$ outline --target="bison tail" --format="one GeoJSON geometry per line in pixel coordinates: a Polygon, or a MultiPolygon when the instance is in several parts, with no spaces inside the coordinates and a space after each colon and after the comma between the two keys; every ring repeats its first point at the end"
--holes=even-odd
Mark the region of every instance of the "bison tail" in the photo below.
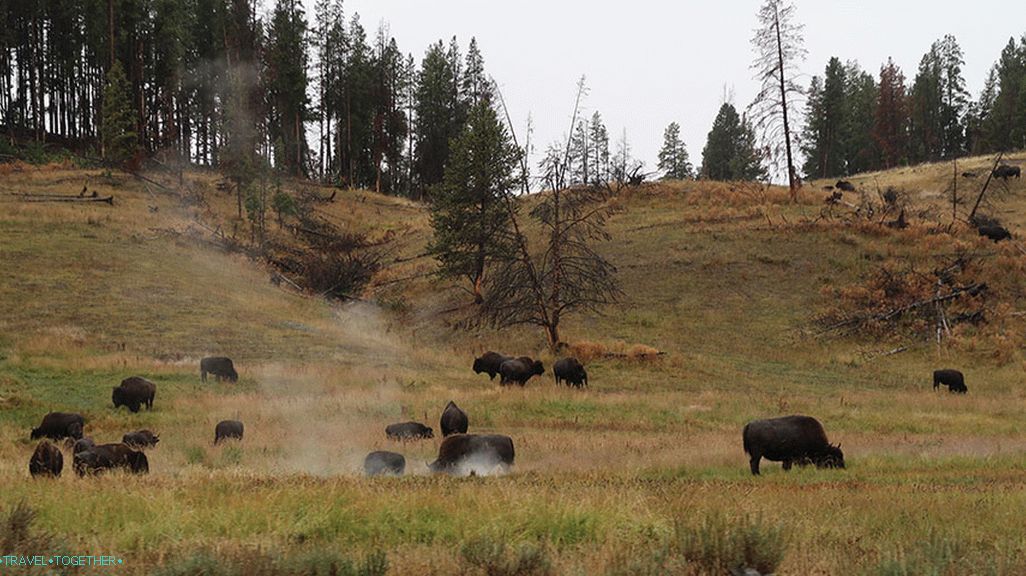
{"type": "Polygon", "coordinates": [[[743,448],[745,454],[751,454],[751,449],[749,439],[749,425],[746,425],[743,430],[743,448]]]}

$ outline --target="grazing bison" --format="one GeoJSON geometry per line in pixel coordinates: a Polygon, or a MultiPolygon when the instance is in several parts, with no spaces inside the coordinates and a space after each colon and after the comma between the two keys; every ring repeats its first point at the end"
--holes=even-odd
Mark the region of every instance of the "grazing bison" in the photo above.
{"type": "Polygon", "coordinates": [[[364,471],[367,476],[374,476],[385,475],[400,476],[404,473],[406,462],[404,456],[395,452],[381,451],[376,451],[368,454],[364,461],[364,471]]]}
{"type": "Polygon", "coordinates": [[[444,438],[454,434],[466,434],[469,424],[467,414],[452,401],[449,401],[442,413],[440,420],[440,428],[444,438]]]}
{"type": "Polygon", "coordinates": [[[933,388],[936,390],[942,384],[948,387],[950,392],[955,392],[965,394],[968,390],[964,382],[964,377],[961,371],[950,369],[941,369],[933,371],[933,388]]]}
{"type": "Polygon", "coordinates": [[[63,467],[63,456],[59,448],[47,440],[43,440],[37,447],[32,456],[29,463],[29,470],[32,477],[43,476],[60,477],[63,467]]]}
{"type": "Polygon", "coordinates": [[[75,471],[80,476],[97,473],[107,470],[121,468],[136,474],[145,474],[149,472],[148,459],[143,452],[134,450],[122,443],[110,443],[96,446],[87,451],[76,453],[73,458],[75,471]]]}
{"type": "Polygon", "coordinates": [[[581,387],[588,387],[588,378],[586,370],[580,362],[574,357],[560,359],[553,364],[553,371],[557,385],[565,381],[568,386],[581,387]]]}
{"type": "Polygon", "coordinates": [[[481,357],[476,358],[473,365],[473,369],[476,374],[485,373],[489,374],[490,380],[494,379],[495,375],[499,374],[502,363],[513,358],[495,352],[489,351],[484,353],[481,357]]]}
{"type": "Polygon", "coordinates": [[[72,454],[86,451],[92,448],[96,445],[92,437],[84,437],[75,441],[72,447],[72,454]]]}
{"type": "Polygon", "coordinates": [[[853,192],[857,189],[850,181],[840,180],[835,184],[835,188],[844,191],[849,192],[853,192]]]}
{"type": "Polygon", "coordinates": [[[244,431],[244,427],[242,422],[235,420],[225,420],[217,423],[215,430],[215,436],[214,445],[218,444],[222,440],[234,438],[242,441],[244,431]]]}
{"type": "Polygon", "coordinates": [[[1021,168],[1018,166],[1002,165],[997,167],[993,171],[993,176],[996,178],[1000,178],[1006,180],[1010,177],[1021,178],[1021,168]]]}
{"type": "Polygon", "coordinates": [[[386,426],[386,434],[390,439],[397,440],[428,439],[433,437],[433,429],[420,423],[411,421],[409,422],[397,423],[386,426]]]}
{"type": "Polygon", "coordinates": [[[122,441],[125,445],[135,448],[142,448],[155,447],[159,441],[159,436],[148,429],[144,429],[124,434],[122,441]]]}
{"type": "Polygon", "coordinates": [[[829,444],[822,425],[815,418],[799,415],[752,421],[743,428],[743,445],[745,453],[750,456],[750,467],[753,475],[759,475],[759,464],[761,457],[773,461],[783,461],[783,470],[789,470],[793,462],[802,465],[810,462],[820,468],[845,468],[844,457],[839,445],[835,446],[829,444]]]}
{"type": "Polygon", "coordinates": [[[997,225],[983,225],[978,227],[978,232],[980,236],[984,236],[993,241],[998,242],[1002,240],[1011,238],[1010,232],[1004,227],[997,225]]]}
{"type": "Polygon", "coordinates": [[[541,375],[545,372],[541,361],[535,361],[530,358],[525,356],[516,359],[504,361],[500,367],[500,384],[503,385],[513,383],[524,386],[529,379],[535,375],[541,375]]]}
{"type": "Polygon", "coordinates": [[[969,179],[976,178],[977,174],[971,171],[967,171],[962,173],[962,177],[965,178],[969,179]]]}
{"type": "Polygon", "coordinates": [[[131,412],[135,413],[139,411],[141,405],[145,404],[148,410],[152,410],[154,400],[156,391],[156,384],[142,377],[133,376],[123,380],[119,386],[113,388],[112,397],[112,401],[115,409],[121,406],[126,406],[131,412]]]}
{"type": "Polygon", "coordinates": [[[35,428],[31,431],[31,439],[48,438],[54,440],[59,440],[67,438],[81,439],[85,420],[80,414],[70,413],[52,412],[45,415],[39,427],[35,428]]]}
{"type": "Polygon", "coordinates": [[[208,373],[214,375],[217,381],[221,381],[222,379],[226,379],[232,382],[237,382],[238,376],[231,359],[226,357],[206,357],[201,360],[200,365],[201,375],[202,381],[206,381],[208,373]]]}
{"type": "Polygon", "coordinates": [[[477,474],[486,475],[491,473],[498,467],[504,473],[513,465],[515,454],[512,438],[502,435],[459,434],[448,437],[442,442],[437,459],[428,465],[431,471],[459,475],[477,474]]]}

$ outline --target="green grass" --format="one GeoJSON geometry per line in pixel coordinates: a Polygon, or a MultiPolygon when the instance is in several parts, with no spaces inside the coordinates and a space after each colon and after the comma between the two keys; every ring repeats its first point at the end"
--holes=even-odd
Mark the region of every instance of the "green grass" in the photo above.
{"type": "MultiPolygon", "coordinates": [[[[214,574],[301,574],[337,565],[339,574],[374,574],[384,553],[390,574],[482,573],[487,569],[563,574],[710,574],[741,550],[774,557],[784,542],[779,574],[1014,574],[1026,571],[1026,478],[1026,401],[1020,349],[1001,362],[994,359],[995,333],[968,334],[939,350],[929,343],[895,356],[866,357],[895,347],[890,341],[818,338],[801,332],[829,302],[823,289],[855,283],[882,260],[923,253],[918,232],[868,232],[829,226],[800,228],[780,225],[819,214],[819,199],[793,205],[732,195],[727,184],[656,185],[625,195],[602,251],[618,266],[628,302],[604,315],[570,316],[563,331],[570,342],[650,346],[667,353],[653,360],[596,359],[588,363],[590,389],[556,388],[549,374],[509,390],[470,371],[471,358],[485,349],[540,356],[551,367],[541,334],[528,329],[465,331],[451,328],[466,312],[463,292],[428,277],[388,283],[431,270],[430,260],[416,258],[427,239],[425,211],[414,204],[353,192],[322,208],[333,221],[394,241],[395,256],[365,295],[369,302],[341,307],[276,288],[260,265],[214,248],[195,220],[232,229],[231,199],[214,191],[210,176],[189,176],[206,201],[189,207],[172,195],[151,196],[135,183],[68,169],[9,174],[12,186],[52,192],[80,186],[86,176],[116,195],[115,207],[0,204],[0,266],[10,271],[0,288],[0,516],[23,500],[38,513],[31,529],[76,553],[116,553],[127,560],[120,574],[214,574]],[[35,481],[28,477],[29,431],[50,410],[81,411],[96,441],[116,441],[126,431],[147,427],[161,435],[147,477],[113,476],[35,481]],[[425,475],[441,439],[403,444],[384,439],[385,424],[412,418],[437,428],[438,411],[452,398],[468,412],[472,430],[510,434],[516,443],[517,469],[508,477],[452,479],[425,475]],[[814,414],[846,452],[848,470],[782,469],[764,461],[762,477],[750,476],[739,433],[750,419],[790,413],[814,414]],[[158,383],[155,410],[131,414],[110,404],[110,387],[137,373],[158,383]],[[367,480],[359,475],[364,454],[380,448],[404,453],[410,476],[367,480]],[[213,352],[235,357],[242,377],[237,384],[199,381],[198,359],[213,352]],[[963,368],[971,392],[965,397],[932,391],[929,375],[939,365],[963,368]],[[213,427],[219,420],[238,417],[246,423],[246,439],[213,447],[213,427]]],[[[891,175],[907,186],[932,186],[944,167],[922,167],[920,172],[891,175]]],[[[1002,204],[1014,223],[1026,209],[1014,188],[1002,204]]],[[[1010,248],[1001,255],[1017,266],[1022,256],[1010,248]]]]}

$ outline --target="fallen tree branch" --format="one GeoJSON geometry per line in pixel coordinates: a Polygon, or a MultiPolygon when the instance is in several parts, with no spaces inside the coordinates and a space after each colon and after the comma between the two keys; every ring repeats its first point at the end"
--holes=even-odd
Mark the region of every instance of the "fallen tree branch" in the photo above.
{"type": "Polygon", "coordinates": [[[975,283],[970,285],[955,289],[948,294],[914,302],[889,311],[865,316],[860,316],[846,319],[826,327],[817,333],[820,334],[861,324],[872,321],[889,321],[897,318],[909,312],[925,306],[934,305],[967,295],[976,295],[987,289],[986,283],[975,283]]]}

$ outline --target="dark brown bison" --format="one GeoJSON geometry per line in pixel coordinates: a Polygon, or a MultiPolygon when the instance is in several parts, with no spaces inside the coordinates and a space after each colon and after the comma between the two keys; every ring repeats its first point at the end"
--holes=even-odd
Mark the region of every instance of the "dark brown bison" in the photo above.
{"type": "Polygon", "coordinates": [[[215,437],[214,444],[216,445],[221,441],[227,439],[235,439],[242,440],[244,431],[244,427],[242,422],[235,420],[225,420],[217,423],[215,430],[215,437]]]}
{"type": "Polygon", "coordinates": [[[976,172],[970,171],[966,171],[962,173],[962,177],[965,178],[969,179],[976,178],[977,176],[976,172]]]}
{"type": "Polygon", "coordinates": [[[964,382],[964,377],[962,372],[952,369],[941,369],[933,371],[933,387],[935,390],[942,384],[948,387],[949,392],[955,392],[965,394],[968,390],[964,382]]]}
{"type": "Polygon", "coordinates": [[[506,472],[514,463],[515,451],[511,437],[500,435],[457,434],[446,438],[441,444],[437,459],[428,465],[431,471],[456,475],[487,475],[493,473],[498,468],[500,472],[506,472]]]}
{"type": "Polygon", "coordinates": [[[752,475],[759,475],[759,464],[761,457],[773,461],[783,461],[783,470],[789,470],[793,462],[802,465],[810,462],[820,468],[845,468],[844,457],[839,445],[830,445],[822,425],[815,418],[799,415],[751,421],[743,428],[743,445],[745,453],[749,455],[752,475]]]}
{"type": "Polygon", "coordinates": [[[135,376],[124,379],[118,387],[114,387],[112,393],[112,401],[115,409],[121,406],[126,406],[131,412],[135,413],[139,411],[141,405],[145,405],[148,410],[152,410],[154,400],[156,391],[156,384],[142,377],[135,376]]]}
{"type": "Polygon", "coordinates": [[[495,375],[499,374],[502,363],[514,358],[491,351],[485,352],[481,357],[476,358],[473,365],[473,369],[476,374],[485,373],[489,374],[490,380],[494,379],[495,375]]]}
{"type": "Polygon", "coordinates": [[[454,434],[466,434],[469,424],[467,414],[452,401],[449,401],[442,413],[440,420],[440,428],[444,438],[454,434]]]}
{"type": "Polygon", "coordinates": [[[1021,178],[1021,169],[1019,166],[1003,165],[999,165],[993,171],[993,176],[996,178],[1000,178],[1006,180],[1010,177],[1021,178]]]}
{"type": "Polygon", "coordinates": [[[978,232],[980,236],[983,236],[995,242],[1007,239],[1011,239],[1011,233],[1005,228],[998,225],[983,225],[978,227],[978,232]]]}
{"type": "Polygon", "coordinates": [[[368,454],[364,461],[364,471],[367,476],[374,476],[385,475],[400,476],[404,473],[406,462],[404,456],[395,452],[381,451],[376,451],[368,454]]]}
{"type": "Polygon", "coordinates": [[[402,440],[425,439],[433,438],[433,429],[420,423],[411,421],[409,422],[397,423],[386,426],[386,434],[390,439],[397,440],[402,440]]]}
{"type": "Polygon", "coordinates": [[[159,436],[148,429],[144,429],[124,434],[122,441],[125,445],[139,449],[151,447],[155,447],[159,441],[159,436]]]}
{"type": "Polygon", "coordinates": [[[85,420],[81,414],[56,412],[52,412],[45,415],[39,427],[35,428],[31,431],[31,439],[48,438],[54,440],[60,440],[66,438],[71,438],[78,439],[82,437],[85,420]]]}
{"type": "Polygon", "coordinates": [[[218,382],[225,378],[231,382],[237,382],[238,376],[231,359],[226,357],[207,357],[202,359],[200,363],[201,377],[202,381],[206,382],[208,372],[215,376],[218,382]]]}
{"type": "Polygon", "coordinates": [[[560,359],[553,364],[553,371],[556,383],[558,385],[565,381],[568,386],[579,387],[588,387],[588,378],[587,373],[580,361],[573,357],[560,359]]]}
{"type": "Polygon", "coordinates": [[[854,192],[856,189],[854,185],[850,182],[845,180],[840,180],[834,185],[837,189],[848,192],[854,192]]]}
{"type": "Polygon", "coordinates": [[[145,474],[149,472],[148,459],[143,452],[134,450],[122,443],[113,443],[95,446],[87,451],[75,453],[73,459],[75,472],[80,476],[88,475],[119,468],[138,474],[145,474]]]}
{"type": "Polygon", "coordinates": [[[529,379],[535,375],[541,375],[545,372],[542,362],[533,360],[529,357],[524,356],[516,359],[504,361],[500,367],[500,384],[505,385],[513,383],[524,386],[529,379]]]}
{"type": "Polygon", "coordinates": [[[63,467],[63,456],[59,448],[47,440],[43,440],[36,448],[29,462],[29,470],[32,477],[43,476],[60,477],[63,467]]]}

